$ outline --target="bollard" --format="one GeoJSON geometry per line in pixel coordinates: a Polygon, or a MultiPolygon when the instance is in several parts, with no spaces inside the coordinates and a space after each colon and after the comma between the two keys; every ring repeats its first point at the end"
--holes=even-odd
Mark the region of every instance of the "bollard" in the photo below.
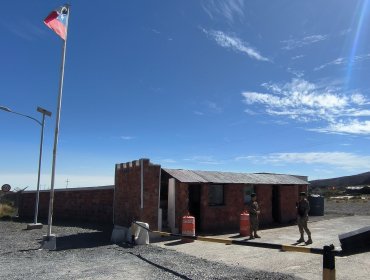
{"type": "Polygon", "coordinates": [[[325,246],[323,248],[323,280],[334,280],[336,279],[335,270],[335,255],[333,249],[334,251],[334,245],[332,244],[333,245],[325,246]]]}

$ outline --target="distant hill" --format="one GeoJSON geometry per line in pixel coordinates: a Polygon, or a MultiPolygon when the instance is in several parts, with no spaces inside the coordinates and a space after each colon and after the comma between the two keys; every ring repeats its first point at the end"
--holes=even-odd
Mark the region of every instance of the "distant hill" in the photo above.
{"type": "Polygon", "coordinates": [[[309,181],[311,185],[311,187],[325,187],[329,186],[342,187],[350,186],[363,185],[370,185],[370,172],[365,172],[367,173],[363,173],[356,175],[347,176],[335,178],[316,180],[309,181]]]}

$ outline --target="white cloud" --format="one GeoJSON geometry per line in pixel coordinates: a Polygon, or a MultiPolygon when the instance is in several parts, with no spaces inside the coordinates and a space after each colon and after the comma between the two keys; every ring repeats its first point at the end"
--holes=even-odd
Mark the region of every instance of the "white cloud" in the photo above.
{"type": "Polygon", "coordinates": [[[217,165],[222,164],[223,162],[219,160],[214,159],[214,157],[212,156],[194,156],[190,158],[185,158],[184,161],[193,162],[199,164],[217,165]]]}
{"type": "Polygon", "coordinates": [[[201,3],[203,9],[208,15],[211,19],[214,19],[219,16],[226,18],[226,19],[229,23],[233,23],[235,21],[235,17],[240,19],[244,18],[244,3],[246,3],[242,0],[230,0],[226,1],[208,0],[203,0],[201,3]]]}
{"type": "Polygon", "coordinates": [[[223,110],[219,105],[214,102],[210,101],[205,102],[207,103],[207,106],[211,112],[217,113],[221,113],[223,110]]]}
{"type": "Polygon", "coordinates": [[[370,60],[370,52],[369,54],[359,55],[352,58],[354,59],[351,60],[347,58],[341,57],[334,59],[334,60],[314,68],[314,71],[318,71],[330,66],[337,65],[346,65],[350,63],[350,62],[354,63],[358,63],[363,61],[370,60]]]}
{"type": "Polygon", "coordinates": [[[360,121],[356,119],[348,121],[345,122],[340,120],[339,122],[330,124],[326,127],[325,128],[321,128],[311,129],[313,131],[328,133],[341,134],[349,134],[366,135],[370,134],[370,122],[369,120],[365,121],[360,121]]]}
{"type": "Polygon", "coordinates": [[[308,122],[323,121],[327,122],[327,127],[310,129],[312,131],[331,133],[366,134],[370,134],[369,125],[370,120],[361,118],[365,118],[370,116],[369,102],[364,95],[358,92],[345,94],[340,92],[340,89],[329,86],[318,85],[305,80],[295,78],[291,82],[283,84],[265,83],[261,86],[268,90],[268,93],[247,91],[242,93],[244,103],[248,105],[247,110],[255,111],[258,106],[263,109],[266,114],[275,116],[286,117],[290,119],[302,122],[308,122]]]}
{"type": "Polygon", "coordinates": [[[281,41],[284,45],[282,48],[282,49],[287,50],[291,50],[297,48],[303,47],[304,46],[313,44],[318,42],[323,41],[328,39],[328,37],[327,35],[323,35],[317,34],[319,35],[313,35],[307,36],[301,39],[290,39],[281,41]]]}
{"type": "Polygon", "coordinates": [[[125,140],[131,140],[135,138],[136,137],[128,136],[120,136],[120,139],[125,140]]]}
{"type": "Polygon", "coordinates": [[[291,68],[287,68],[287,72],[291,73],[292,74],[298,78],[300,78],[304,76],[304,72],[302,71],[296,70],[291,68]]]}
{"type": "Polygon", "coordinates": [[[205,114],[204,113],[199,111],[194,111],[194,114],[197,115],[201,116],[205,114]]]}
{"type": "Polygon", "coordinates": [[[298,55],[291,58],[293,60],[300,59],[306,56],[304,55],[298,55]]]}
{"type": "Polygon", "coordinates": [[[216,41],[216,43],[222,47],[233,50],[234,51],[243,53],[247,55],[251,58],[261,61],[270,61],[269,59],[263,56],[256,50],[252,47],[248,46],[248,44],[244,42],[240,39],[239,38],[228,35],[221,31],[218,31],[202,29],[202,31],[216,41]]]}
{"type": "Polygon", "coordinates": [[[362,170],[370,170],[370,156],[366,156],[358,155],[352,153],[340,152],[309,152],[307,153],[274,153],[263,156],[251,156],[239,157],[234,160],[245,160],[250,161],[256,164],[270,164],[274,165],[291,164],[295,163],[298,164],[316,165],[320,164],[323,165],[327,165],[335,167],[349,171],[362,170]]]}
{"type": "Polygon", "coordinates": [[[37,25],[25,20],[24,20],[20,22],[12,25],[8,23],[4,23],[5,27],[11,32],[17,36],[25,40],[30,41],[34,40],[37,37],[39,37],[45,34],[45,29],[42,29],[37,25]]]}

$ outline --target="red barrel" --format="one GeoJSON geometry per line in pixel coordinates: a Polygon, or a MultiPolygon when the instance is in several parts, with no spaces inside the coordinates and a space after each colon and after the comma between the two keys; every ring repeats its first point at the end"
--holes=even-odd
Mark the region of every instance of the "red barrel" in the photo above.
{"type": "Polygon", "coordinates": [[[250,236],[250,216],[248,212],[246,211],[245,211],[240,214],[240,236],[250,236]]]}
{"type": "MultiPolygon", "coordinates": [[[[191,217],[189,213],[188,215],[182,217],[182,235],[185,236],[195,236],[195,217],[192,216],[191,217]]],[[[188,239],[184,238],[182,240],[187,242],[191,242],[195,241],[192,239],[188,239]]]]}

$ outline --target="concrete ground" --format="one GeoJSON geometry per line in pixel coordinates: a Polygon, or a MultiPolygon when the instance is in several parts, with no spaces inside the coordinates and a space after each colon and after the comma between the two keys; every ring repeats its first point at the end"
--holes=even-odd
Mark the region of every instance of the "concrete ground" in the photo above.
{"type": "MultiPolygon", "coordinates": [[[[322,279],[322,273],[323,259],[322,255],[294,252],[283,252],[278,250],[234,245],[227,245],[218,243],[206,242],[197,240],[191,243],[183,243],[176,240],[166,240],[154,238],[150,241],[160,247],[171,249],[194,256],[210,260],[252,269],[263,270],[273,272],[287,273],[305,279],[322,279]]],[[[346,216],[348,217],[333,218],[328,220],[314,219],[309,223],[309,229],[311,229],[313,242],[309,247],[316,248],[323,248],[323,246],[333,244],[338,249],[340,249],[340,242],[337,235],[370,225],[370,216],[346,216]]],[[[336,266],[336,279],[369,279],[370,271],[370,252],[335,258],[336,266]]],[[[299,237],[298,226],[289,226],[287,227],[269,229],[258,231],[262,238],[253,241],[290,245],[294,244],[299,237]]],[[[212,237],[232,239],[233,240],[245,240],[246,238],[240,237],[238,233],[213,236],[212,237]]]]}

